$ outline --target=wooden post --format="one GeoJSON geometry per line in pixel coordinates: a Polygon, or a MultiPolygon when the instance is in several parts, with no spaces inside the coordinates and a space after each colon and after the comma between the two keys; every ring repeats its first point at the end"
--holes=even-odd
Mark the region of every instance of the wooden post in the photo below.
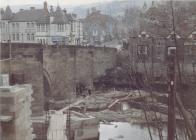
{"type": "Polygon", "coordinates": [[[152,42],[151,47],[151,76],[153,82],[154,79],[154,57],[155,59],[154,54],[154,48],[155,42],[154,37],[150,38],[152,39],[151,44],[152,42]]]}
{"type": "Polygon", "coordinates": [[[171,50],[170,54],[169,55],[169,66],[168,64],[169,71],[168,75],[169,81],[169,89],[168,106],[168,140],[175,140],[176,126],[175,111],[175,107],[176,91],[176,50],[171,50]]]}
{"type": "Polygon", "coordinates": [[[168,75],[169,81],[169,90],[168,105],[168,140],[175,140],[176,132],[176,120],[175,113],[176,95],[176,73],[177,55],[177,43],[176,36],[175,25],[174,14],[173,5],[173,1],[171,0],[172,19],[173,30],[174,38],[174,45],[173,49],[169,50],[168,54],[169,58],[169,66],[168,64],[169,71],[168,75]]]}

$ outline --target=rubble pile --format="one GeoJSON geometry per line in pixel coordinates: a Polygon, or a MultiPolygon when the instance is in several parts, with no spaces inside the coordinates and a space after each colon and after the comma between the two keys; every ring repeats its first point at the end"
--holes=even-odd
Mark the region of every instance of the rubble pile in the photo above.
{"type": "MultiPolygon", "coordinates": [[[[88,115],[96,117],[99,120],[103,122],[124,122],[137,123],[141,123],[145,124],[146,122],[144,111],[144,109],[148,119],[149,124],[150,123],[163,122],[167,122],[167,106],[163,104],[158,101],[156,96],[160,97],[158,96],[160,95],[153,96],[153,101],[151,100],[150,95],[148,92],[140,90],[140,92],[136,91],[131,91],[127,92],[121,91],[112,91],[107,93],[97,94],[92,95],[87,98],[79,104],[78,105],[73,107],[72,109],[81,112],[85,113],[88,115]],[[127,109],[123,110],[123,104],[129,105],[127,109]],[[112,108],[109,107],[112,105],[112,108]],[[156,115],[155,117],[155,113],[156,111],[156,115]]],[[[181,118],[176,118],[179,119],[181,118]]]]}
{"type": "Polygon", "coordinates": [[[88,98],[88,99],[83,102],[82,102],[78,105],[76,106],[80,107],[85,108],[90,111],[99,111],[107,108],[108,106],[112,101],[112,100],[111,98],[107,98],[103,96],[97,95],[93,95],[89,97],[88,98]]]}

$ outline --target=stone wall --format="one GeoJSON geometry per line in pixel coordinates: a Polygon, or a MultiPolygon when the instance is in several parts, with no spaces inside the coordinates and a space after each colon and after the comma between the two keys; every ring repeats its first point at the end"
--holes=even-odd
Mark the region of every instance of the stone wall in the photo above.
{"type": "Polygon", "coordinates": [[[1,66],[1,73],[6,74],[10,74],[10,80],[11,84],[22,84],[27,83],[32,84],[33,90],[34,91],[33,96],[34,100],[32,103],[32,107],[33,115],[42,115],[44,108],[44,103],[47,99],[48,95],[52,95],[50,97],[63,99],[73,94],[74,87],[75,83],[83,83],[87,87],[92,87],[92,81],[98,77],[104,74],[106,69],[114,67],[116,63],[116,58],[117,50],[112,48],[82,47],[76,47],[75,51],[74,49],[75,46],[69,46],[57,47],[53,46],[48,47],[37,44],[17,44],[12,43],[11,52],[12,58],[10,62],[9,58],[9,48],[10,48],[8,44],[1,44],[1,59],[9,59],[5,61],[0,60],[1,66]],[[76,54],[76,61],[76,65],[74,65],[74,54],[76,54]]]}
{"type": "Polygon", "coordinates": [[[32,109],[33,115],[41,115],[43,112],[44,99],[43,90],[44,89],[43,84],[43,64],[42,66],[43,58],[43,53],[42,49],[40,45],[30,44],[12,44],[11,51],[12,59],[8,61],[9,55],[9,48],[8,44],[1,44],[2,49],[1,50],[1,56],[5,61],[1,60],[1,73],[6,74],[10,74],[10,83],[11,85],[18,84],[31,84],[33,88],[33,96],[32,109]]]}
{"type": "Polygon", "coordinates": [[[93,88],[92,85],[92,81],[93,81],[98,77],[105,74],[106,69],[114,67],[116,63],[116,58],[117,50],[112,48],[108,48],[88,47],[76,47],[74,51],[73,45],[72,47],[66,46],[68,47],[61,47],[57,48],[51,47],[44,48],[44,69],[49,73],[51,81],[50,83],[51,85],[51,93],[49,93],[53,96],[64,97],[71,94],[73,95],[74,87],[75,83],[82,83],[88,88],[93,88]],[[76,62],[74,66],[74,61],[76,62]],[[74,72],[74,68],[76,68],[75,70],[74,72]]]}
{"type": "Polygon", "coordinates": [[[20,85],[18,86],[13,86],[1,87],[0,90],[0,112],[1,116],[7,116],[7,119],[1,120],[0,124],[1,122],[2,131],[0,135],[1,140],[31,140],[33,139],[32,130],[31,113],[32,113],[30,109],[31,105],[32,98],[31,96],[33,92],[32,91],[32,87],[29,85],[20,85]]]}

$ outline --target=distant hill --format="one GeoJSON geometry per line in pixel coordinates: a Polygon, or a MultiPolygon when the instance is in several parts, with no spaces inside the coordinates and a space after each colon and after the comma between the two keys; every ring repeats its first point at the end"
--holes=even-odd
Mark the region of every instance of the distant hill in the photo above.
{"type": "MultiPolygon", "coordinates": [[[[79,16],[77,17],[84,18],[86,16],[87,10],[93,7],[97,8],[95,9],[101,10],[102,13],[113,16],[124,15],[124,10],[129,7],[133,6],[142,7],[145,1],[146,1],[149,6],[151,2],[151,0],[115,0],[108,2],[96,3],[84,5],[77,6],[61,5],[61,9],[66,8],[68,12],[76,13],[79,16]]],[[[16,12],[20,10],[18,9],[29,9],[30,7],[41,8],[44,6],[42,5],[20,5],[18,6],[11,6],[12,11],[16,12]]],[[[50,5],[47,7],[50,8],[50,5]]],[[[53,7],[55,7],[54,5],[53,7]]]]}
{"type": "Polygon", "coordinates": [[[85,17],[87,13],[87,10],[90,8],[94,7],[99,10],[101,10],[101,12],[108,15],[115,16],[124,15],[124,13],[125,9],[133,6],[140,7],[142,7],[145,1],[146,1],[148,6],[149,5],[151,4],[151,0],[117,0],[119,1],[114,1],[101,3],[97,3],[86,5],[81,6],[73,7],[72,12],[77,14],[80,17],[85,17]]]}

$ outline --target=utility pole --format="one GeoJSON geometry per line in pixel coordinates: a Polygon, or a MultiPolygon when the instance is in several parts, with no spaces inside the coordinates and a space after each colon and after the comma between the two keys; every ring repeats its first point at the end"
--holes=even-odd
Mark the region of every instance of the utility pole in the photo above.
{"type": "Polygon", "coordinates": [[[90,92],[89,94],[91,94],[93,89],[94,89],[94,79],[93,81],[94,77],[94,50],[93,52],[94,48],[93,46],[90,52],[91,62],[91,81],[89,91],[90,89],[89,93],[90,92]]]}
{"type": "Polygon", "coordinates": [[[168,68],[169,87],[169,91],[168,104],[168,140],[175,140],[175,134],[176,124],[175,113],[175,109],[176,89],[176,62],[175,57],[176,59],[176,50],[171,50],[169,55],[168,58],[169,58],[168,61],[169,61],[168,68]]]}
{"type": "Polygon", "coordinates": [[[172,18],[174,37],[174,42],[175,46],[170,49],[171,48],[168,48],[169,52],[168,53],[168,62],[169,60],[168,67],[168,71],[169,85],[169,89],[168,106],[168,140],[175,140],[176,128],[175,107],[176,101],[176,59],[177,61],[176,52],[177,47],[176,44],[176,38],[174,17],[173,4],[172,0],[171,0],[172,18]]]}
{"type": "Polygon", "coordinates": [[[12,48],[11,39],[8,40],[9,50],[9,82],[11,79],[11,68],[12,54],[12,48]]]}
{"type": "Polygon", "coordinates": [[[155,42],[154,37],[151,37],[152,41],[151,44],[152,42],[151,47],[151,77],[153,81],[154,78],[154,48],[155,42]]]}

